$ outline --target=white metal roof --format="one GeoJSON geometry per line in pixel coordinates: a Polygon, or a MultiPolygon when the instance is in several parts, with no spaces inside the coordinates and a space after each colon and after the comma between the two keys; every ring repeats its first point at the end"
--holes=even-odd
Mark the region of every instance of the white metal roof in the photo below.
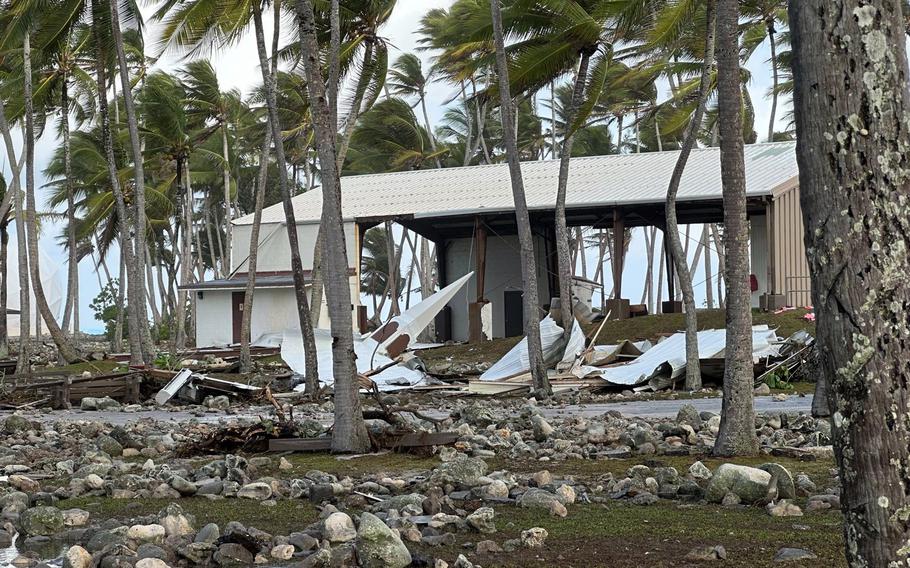
{"type": "MultiPolygon", "coordinates": [[[[408,216],[427,218],[508,211],[514,209],[508,168],[506,164],[488,165],[342,177],[342,203],[344,219],[408,216]]],[[[627,205],[664,202],[668,184],[679,151],[609,155],[571,159],[566,207],[627,205]]],[[[751,196],[770,195],[775,188],[793,181],[798,175],[794,142],[745,145],[745,155],[747,194],[751,196]]],[[[719,147],[693,149],[680,185],[678,201],[717,200],[722,196],[719,147]]],[[[529,209],[552,209],[555,205],[559,164],[556,160],[521,163],[529,209]]],[[[322,200],[320,191],[315,190],[293,198],[297,223],[315,223],[320,220],[322,200]]],[[[262,223],[282,223],[285,217],[280,203],[263,210],[262,223]]],[[[251,224],[253,216],[249,215],[233,221],[239,225],[251,224]]]]}

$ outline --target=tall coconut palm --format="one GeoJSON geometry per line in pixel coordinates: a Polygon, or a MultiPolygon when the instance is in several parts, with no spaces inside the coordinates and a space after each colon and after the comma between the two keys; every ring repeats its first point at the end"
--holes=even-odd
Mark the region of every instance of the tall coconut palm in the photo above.
{"type": "Polygon", "coordinates": [[[726,361],[724,375],[721,423],[714,450],[717,455],[753,455],[758,450],[752,392],[753,378],[751,293],[749,289],[749,232],[746,209],[744,152],[743,148],[741,79],[739,57],[739,0],[718,0],[716,18],[719,125],[721,141],[721,168],[723,187],[726,267],[726,361]]]}
{"type": "MultiPolygon", "coordinates": [[[[407,97],[416,97],[421,108],[425,128],[427,133],[433,133],[426,105],[426,87],[433,79],[434,69],[430,69],[428,73],[424,73],[421,60],[415,55],[407,52],[398,58],[390,71],[390,85],[392,93],[407,97]]],[[[434,154],[437,150],[435,139],[431,134],[429,140],[431,149],[434,154]]],[[[436,158],[437,167],[442,167],[440,159],[436,158]]]]}
{"type": "Polygon", "coordinates": [[[741,10],[742,16],[748,20],[743,35],[743,42],[744,59],[748,57],[753,51],[767,39],[770,50],[769,62],[771,67],[772,85],[769,91],[771,98],[771,104],[767,138],[768,143],[774,141],[780,85],[781,80],[779,54],[779,46],[781,39],[780,31],[787,26],[787,0],[748,0],[743,3],[741,10]]]}
{"type": "Polygon", "coordinates": [[[701,127],[710,88],[710,79],[714,61],[715,41],[715,0],[707,0],[704,13],[705,25],[705,48],[702,56],[704,61],[700,79],[695,110],[685,131],[680,152],[670,180],[665,208],[665,216],[666,220],[665,235],[670,246],[671,255],[678,274],[685,304],[686,342],[686,388],[696,390],[701,388],[700,359],[698,343],[698,327],[692,275],[680,240],[676,209],[676,200],[680,182],[689,156],[697,140],[698,132],[701,127]]]}
{"type": "Polygon", "coordinates": [[[539,322],[540,318],[535,255],[533,239],[524,188],[513,121],[513,102],[510,92],[510,80],[508,63],[504,40],[501,6],[499,0],[492,0],[490,4],[496,60],[496,67],[499,77],[500,112],[506,156],[508,162],[514,202],[516,211],[516,222],[519,239],[522,269],[525,333],[527,337],[530,368],[534,387],[539,396],[548,397],[550,392],[549,380],[543,362],[539,322]]]}
{"type": "Polygon", "coordinates": [[[221,259],[223,276],[227,274],[230,270],[228,265],[232,238],[232,223],[233,202],[230,163],[230,123],[231,113],[237,108],[241,94],[235,89],[228,91],[222,91],[214,68],[209,60],[202,59],[187,63],[182,71],[181,76],[186,89],[188,109],[191,116],[197,116],[204,121],[214,121],[220,131],[222,159],[223,213],[226,248],[221,259]]]}
{"type": "Polygon", "coordinates": [[[373,108],[362,115],[358,126],[353,133],[351,146],[345,168],[351,173],[374,173],[420,169],[435,164],[447,153],[446,149],[438,151],[432,135],[420,125],[410,106],[403,99],[391,98],[376,103],[373,108]]]}
{"type": "Polygon", "coordinates": [[[317,40],[315,15],[310,0],[298,0],[296,8],[299,21],[299,36],[301,56],[306,78],[319,158],[322,169],[322,232],[325,257],[326,291],[331,322],[333,366],[335,385],[335,418],[332,437],[332,450],[338,452],[361,452],[369,448],[370,443],[362,413],[354,356],[350,285],[348,275],[348,261],[342,224],[339,162],[336,153],[336,126],[332,121],[334,113],[329,106],[321,67],[320,48],[317,40]]]}

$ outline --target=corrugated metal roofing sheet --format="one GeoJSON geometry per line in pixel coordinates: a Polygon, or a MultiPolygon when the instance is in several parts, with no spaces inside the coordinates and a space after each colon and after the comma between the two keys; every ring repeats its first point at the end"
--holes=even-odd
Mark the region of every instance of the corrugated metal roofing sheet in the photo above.
{"type": "MultiPolygon", "coordinates": [[[[513,210],[513,202],[507,164],[490,165],[342,177],[342,207],[345,220],[369,217],[389,217],[413,215],[416,219],[513,210]]],[[[568,188],[567,207],[662,203],[679,151],[572,158],[568,188]]],[[[798,176],[794,142],[745,145],[747,194],[754,196],[769,195],[773,189],[798,176]]],[[[693,149],[680,185],[678,199],[682,201],[717,199],[722,196],[719,148],[693,149]]],[[[555,206],[559,161],[523,162],[522,169],[529,209],[551,209],[555,206]]],[[[320,221],[322,200],[319,190],[294,197],[297,223],[314,223],[320,221]]],[[[286,218],[279,203],[264,210],[262,223],[280,223],[286,218]]],[[[236,224],[252,224],[252,215],[235,220],[236,224]]]]}

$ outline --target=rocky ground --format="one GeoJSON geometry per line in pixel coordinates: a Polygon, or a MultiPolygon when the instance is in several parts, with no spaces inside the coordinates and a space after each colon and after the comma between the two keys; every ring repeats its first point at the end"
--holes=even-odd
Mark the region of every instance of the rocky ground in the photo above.
{"type": "MultiPolygon", "coordinates": [[[[412,566],[689,566],[714,561],[734,566],[837,566],[842,565],[838,484],[830,444],[830,424],[799,413],[763,414],[755,424],[762,443],[762,456],[725,461],[708,457],[720,420],[716,414],[685,405],[671,417],[631,418],[609,409],[595,415],[553,412],[576,399],[538,405],[533,399],[494,400],[457,398],[424,399],[386,400],[448,415],[442,429],[459,433],[455,446],[427,449],[421,456],[389,453],[352,457],[306,454],[198,453],[196,444],[226,425],[260,424],[260,418],[233,416],[213,400],[208,415],[223,413],[221,422],[132,419],[115,426],[85,411],[80,420],[52,421],[39,411],[8,416],[2,422],[0,497],[0,564],[28,567],[57,563],[71,568],[260,565],[397,567],[412,566]]],[[[298,405],[293,412],[300,432],[318,436],[331,403],[298,405]]],[[[94,407],[128,415],[137,408],[118,408],[101,399],[94,407]]],[[[432,430],[432,425],[407,414],[414,427],[432,430]]]]}

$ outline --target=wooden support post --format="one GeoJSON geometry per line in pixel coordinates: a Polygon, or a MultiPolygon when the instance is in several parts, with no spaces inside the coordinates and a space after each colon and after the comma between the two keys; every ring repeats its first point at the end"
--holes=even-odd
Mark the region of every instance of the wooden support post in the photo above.
{"type": "Polygon", "coordinates": [[[676,300],[676,291],[675,286],[676,276],[676,272],[669,241],[667,237],[666,226],[664,226],[664,239],[663,239],[667,281],[668,301],[662,302],[662,313],[682,313],[682,303],[676,300]]]}
{"type": "Polygon", "coordinates": [[[612,264],[614,287],[614,299],[618,300],[622,298],[622,279],[623,265],[625,250],[624,241],[625,225],[622,210],[618,209],[614,212],[613,225],[613,253],[612,264]]]}
{"type": "Polygon", "coordinates": [[[480,217],[475,217],[474,238],[475,264],[476,298],[475,302],[469,305],[469,326],[469,342],[476,343],[483,341],[482,310],[487,301],[484,296],[486,264],[487,248],[487,228],[483,221],[480,217]]]}
{"type": "MultiPolygon", "coordinates": [[[[440,290],[449,284],[447,274],[447,240],[441,239],[435,242],[436,248],[437,274],[438,286],[440,290]]],[[[437,314],[435,321],[435,325],[437,337],[437,341],[444,342],[452,339],[451,312],[450,308],[447,306],[437,314]]]]}
{"type": "Polygon", "coordinates": [[[475,220],[475,258],[476,298],[476,302],[480,303],[486,301],[484,296],[487,249],[487,228],[482,219],[478,217],[475,220]]]}

